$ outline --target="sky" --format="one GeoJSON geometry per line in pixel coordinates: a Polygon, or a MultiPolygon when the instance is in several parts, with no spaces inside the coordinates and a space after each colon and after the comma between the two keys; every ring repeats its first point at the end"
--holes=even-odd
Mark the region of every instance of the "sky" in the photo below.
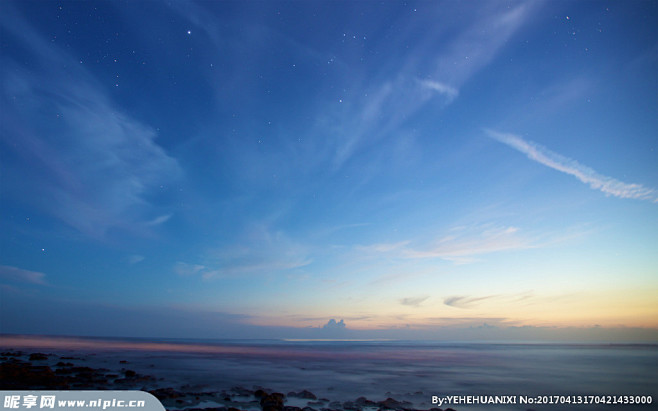
{"type": "Polygon", "coordinates": [[[0,332],[22,334],[212,338],[393,338],[549,340],[658,340],[658,25],[658,3],[651,1],[298,2],[2,1],[0,5],[1,38],[0,185],[0,332]]]}

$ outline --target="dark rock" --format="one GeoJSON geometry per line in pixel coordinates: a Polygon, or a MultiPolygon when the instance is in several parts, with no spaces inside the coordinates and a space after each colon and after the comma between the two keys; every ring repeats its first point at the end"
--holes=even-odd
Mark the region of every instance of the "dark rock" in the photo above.
{"type": "Polygon", "coordinates": [[[267,396],[269,394],[262,389],[257,389],[253,394],[257,399],[261,399],[267,396]]]}
{"type": "Polygon", "coordinates": [[[369,400],[364,397],[360,397],[354,402],[361,407],[374,407],[378,405],[376,402],[369,400]]]}
{"type": "Polygon", "coordinates": [[[16,389],[14,390],[55,389],[57,390],[70,388],[69,382],[65,377],[57,376],[49,366],[34,366],[29,363],[21,361],[15,361],[13,362],[7,362],[0,364],[0,389],[9,390],[16,389]]]}
{"type": "Polygon", "coordinates": [[[343,409],[349,411],[356,411],[360,410],[360,407],[353,402],[352,401],[348,401],[343,403],[343,409]]]}
{"type": "Polygon", "coordinates": [[[71,371],[79,375],[91,375],[96,374],[99,372],[98,371],[90,367],[81,366],[77,366],[75,367],[71,367],[71,371]]]}
{"type": "Polygon", "coordinates": [[[125,360],[120,360],[119,363],[122,364],[126,364],[129,362],[125,360]]]}
{"type": "MultiPolygon", "coordinates": [[[[227,411],[232,410],[230,409],[225,407],[210,407],[208,408],[187,408],[183,411],[227,411]]],[[[231,408],[234,410],[236,410],[235,408],[231,408]]]]}
{"type": "Polygon", "coordinates": [[[178,398],[184,395],[170,387],[166,388],[160,388],[153,390],[149,391],[149,393],[153,395],[160,400],[167,399],[173,399],[178,398]]]}
{"type": "Polygon", "coordinates": [[[318,398],[314,394],[307,390],[303,390],[303,391],[297,393],[293,392],[288,393],[288,397],[293,397],[297,398],[306,399],[316,400],[318,398]]]}
{"type": "Polygon", "coordinates": [[[376,403],[381,409],[385,409],[394,410],[408,408],[411,406],[411,403],[405,402],[400,402],[390,397],[385,400],[377,403],[376,403]]]}
{"type": "Polygon", "coordinates": [[[29,357],[29,361],[46,360],[48,359],[48,356],[46,354],[40,353],[31,353],[29,357]]]}
{"type": "Polygon", "coordinates": [[[136,377],[136,372],[132,370],[125,370],[124,372],[124,376],[125,374],[126,378],[129,378],[136,377]]]}
{"type": "Polygon", "coordinates": [[[285,396],[281,393],[273,393],[261,398],[260,403],[261,407],[263,411],[283,411],[284,404],[284,400],[285,396]]]}
{"type": "Polygon", "coordinates": [[[71,367],[75,364],[68,362],[63,362],[61,361],[57,363],[56,366],[61,367],[71,367]]]}
{"type": "Polygon", "coordinates": [[[283,409],[283,411],[301,411],[303,410],[299,407],[293,406],[284,406],[283,409]]]}

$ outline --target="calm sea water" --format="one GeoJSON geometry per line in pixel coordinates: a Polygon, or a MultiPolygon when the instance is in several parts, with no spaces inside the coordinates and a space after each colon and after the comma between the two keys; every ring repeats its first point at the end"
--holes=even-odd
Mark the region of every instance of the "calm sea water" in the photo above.
{"type": "Polygon", "coordinates": [[[65,354],[81,354],[94,365],[115,368],[119,360],[128,360],[131,369],[165,379],[157,384],[189,390],[220,390],[238,386],[249,388],[260,386],[284,393],[306,389],[321,397],[342,401],[354,400],[362,395],[375,402],[391,397],[412,402],[416,408],[431,408],[431,396],[458,395],[507,395],[522,396],[559,395],[652,395],[654,402],[653,406],[609,405],[478,405],[452,405],[457,410],[593,410],[655,409],[658,402],[658,345],[510,344],[407,341],[160,341],[43,338],[28,344],[2,337],[0,345],[24,349],[37,348],[65,354]]]}

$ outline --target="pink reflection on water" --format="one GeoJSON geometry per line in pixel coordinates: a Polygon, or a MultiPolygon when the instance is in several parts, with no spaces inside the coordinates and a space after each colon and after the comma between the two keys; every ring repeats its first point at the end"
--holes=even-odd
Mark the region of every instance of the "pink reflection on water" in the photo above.
{"type": "Polygon", "coordinates": [[[279,344],[228,344],[224,343],[136,341],[94,338],[21,335],[1,335],[0,340],[0,347],[26,350],[83,351],[118,351],[175,353],[235,357],[252,357],[287,360],[309,360],[344,361],[351,362],[356,360],[377,361],[392,361],[452,364],[456,363],[463,364],[476,363],[481,364],[488,359],[481,354],[467,353],[445,348],[439,350],[420,347],[390,346],[375,345],[369,346],[351,346],[343,341],[335,344],[327,342],[313,347],[303,343],[279,344]]]}
{"type": "Polygon", "coordinates": [[[338,355],[342,358],[358,357],[377,358],[382,357],[381,353],[360,353],[319,349],[308,350],[289,347],[260,346],[248,345],[226,345],[216,344],[160,342],[90,339],[71,337],[31,336],[16,335],[14,336],[0,336],[0,346],[5,348],[26,349],[80,350],[91,351],[103,351],[107,350],[118,351],[124,350],[131,351],[166,352],[205,354],[246,355],[287,358],[334,358],[338,355]]]}

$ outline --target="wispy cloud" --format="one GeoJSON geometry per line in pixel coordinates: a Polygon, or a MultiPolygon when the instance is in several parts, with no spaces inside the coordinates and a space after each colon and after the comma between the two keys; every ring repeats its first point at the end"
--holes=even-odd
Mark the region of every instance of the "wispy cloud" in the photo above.
{"type": "Polygon", "coordinates": [[[415,327],[420,328],[431,328],[439,326],[440,327],[481,327],[504,326],[510,325],[512,322],[509,318],[501,317],[430,317],[428,318],[424,318],[419,324],[415,324],[415,327]]]}
{"type": "Polygon", "coordinates": [[[355,246],[356,250],[367,253],[383,253],[398,252],[405,249],[410,244],[409,240],[393,243],[378,243],[365,246],[360,246],[362,245],[355,246]]]}
{"type": "Polygon", "coordinates": [[[409,258],[440,258],[459,263],[470,262],[470,257],[489,253],[530,248],[534,246],[532,242],[520,235],[517,227],[509,226],[482,227],[467,229],[462,228],[449,233],[439,239],[431,246],[415,249],[406,249],[404,255],[409,258]]]}
{"type": "MultiPolygon", "coordinates": [[[[492,61],[513,34],[527,21],[536,2],[528,2],[515,5],[487,5],[467,16],[450,15],[450,11],[438,4],[427,12],[444,19],[419,42],[417,36],[417,15],[413,20],[401,14],[396,23],[402,30],[395,35],[387,51],[394,53],[375,66],[378,70],[368,71],[362,60],[353,60],[350,54],[337,53],[333,48],[315,44],[311,48],[305,40],[267,26],[246,25],[250,35],[234,39],[240,48],[248,47],[257,49],[265,44],[283,44],[300,56],[319,65],[331,62],[329,73],[346,73],[329,88],[319,91],[325,96],[332,96],[330,101],[323,99],[310,109],[315,121],[307,126],[314,131],[305,134],[323,136],[297,145],[297,134],[286,148],[274,154],[268,154],[281,170],[281,164],[290,164],[289,175],[295,178],[300,167],[318,169],[328,166],[335,172],[349,165],[353,158],[364,152],[396,153],[404,134],[400,129],[417,111],[430,101],[438,101],[448,105],[458,97],[460,87],[476,73],[492,61]],[[450,37],[445,35],[447,26],[456,34],[450,37]],[[282,161],[278,156],[286,156],[282,161]]],[[[217,50],[234,49],[224,24],[217,24],[222,18],[214,15],[214,8],[199,4],[174,2],[170,6],[200,32],[211,38],[217,50]]],[[[258,152],[260,161],[251,161],[250,157],[243,152],[229,160],[238,163],[250,163],[248,168],[239,164],[241,175],[262,174],[263,154],[258,152]]],[[[218,89],[218,99],[226,93],[226,87],[237,87],[247,81],[242,74],[245,70],[233,72],[231,81],[222,81],[218,89]]],[[[380,162],[390,155],[370,156],[362,161],[373,163],[380,162]]],[[[367,180],[369,176],[361,166],[360,179],[367,180]]],[[[243,64],[254,64],[251,60],[243,64]]]]}
{"type": "Polygon", "coordinates": [[[448,103],[455,99],[458,95],[459,91],[455,88],[440,82],[431,80],[419,80],[420,85],[427,90],[431,91],[436,92],[446,97],[448,103]]]}
{"type": "MultiPolygon", "coordinates": [[[[176,160],[168,155],[162,147],[155,142],[156,133],[154,129],[125,113],[112,102],[108,92],[109,84],[102,84],[65,50],[44,38],[30,23],[13,12],[14,18],[2,18],[2,26],[17,38],[16,47],[24,47],[24,52],[32,55],[36,63],[28,70],[21,64],[8,58],[3,61],[2,74],[5,80],[2,85],[3,110],[0,118],[4,125],[0,138],[11,151],[12,160],[6,168],[13,181],[21,181],[20,186],[9,185],[9,189],[19,192],[39,192],[38,196],[32,195],[24,199],[88,236],[102,237],[109,227],[122,227],[131,231],[136,223],[147,221],[154,208],[147,200],[149,190],[164,182],[169,183],[181,174],[176,160]]],[[[166,222],[160,217],[150,223],[166,222]]]]}
{"type": "Polygon", "coordinates": [[[502,133],[485,129],[488,136],[525,154],[530,159],[546,166],[575,177],[592,188],[614,197],[637,199],[658,202],[658,191],[635,183],[625,183],[611,177],[600,174],[591,168],[581,164],[574,160],[554,152],[541,145],[524,139],[514,134],[502,133]]]}
{"type": "Polygon", "coordinates": [[[480,70],[488,65],[502,49],[508,40],[530,17],[537,6],[530,1],[511,7],[493,4],[489,6],[464,26],[457,28],[458,33],[453,41],[445,43],[444,36],[439,35],[440,31],[428,34],[428,41],[419,43],[403,58],[407,63],[398,70],[395,76],[373,87],[356,107],[365,107],[353,117],[354,110],[349,118],[340,118],[340,124],[347,125],[338,146],[334,165],[341,166],[360,149],[377,141],[383,141],[391,131],[396,130],[410,117],[430,101],[433,95],[437,94],[442,97],[445,104],[449,104],[458,97],[460,87],[468,81],[480,70]],[[429,79],[419,80],[416,73],[424,71],[429,79]]]}
{"type": "Polygon", "coordinates": [[[410,240],[394,243],[383,243],[364,246],[356,246],[355,250],[361,253],[370,254],[386,254],[390,257],[408,259],[439,258],[461,264],[473,262],[477,256],[490,253],[531,248],[537,246],[533,241],[521,235],[518,227],[508,226],[479,225],[472,227],[460,227],[452,229],[434,241],[428,244],[412,244],[410,240]]]}
{"type": "Polygon", "coordinates": [[[504,46],[512,35],[524,24],[528,21],[530,17],[539,6],[539,2],[523,2],[511,7],[505,4],[495,2],[484,5],[478,17],[458,34],[455,40],[448,46],[446,51],[436,58],[435,78],[443,78],[447,83],[459,88],[478,71],[490,63],[504,46]]]}
{"type": "Polygon", "coordinates": [[[459,296],[452,296],[444,299],[444,304],[450,306],[458,308],[464,308],[462,309],[472,308],[479,302],[498,297],[496,296],[473,297],[459,296]]]}
{"type": "Polygon", "coordinates": [[[253,224],[232,244],[208,250],[199,257],[203,264],[193,264],[180,262],[175,265],[174,271],[180,275],[186,276],[199,275],[205,279],[237,276],[275,274],[303,267],[312,263],[312,259],[306,246],[303,246],[291,239],[281,231],[273,230],[262,224],[253,224]]]}
{"type": "Polygon", "coordinates": [[[537,298],[532,291],[531,291],[512,294],[503,294],[483,296],[451,296],[444,299],[444,304],[448,306],[465,309],[475,308],[479,304],[489,301],[496,301],[496,303],[511,304],[515,305],[521,303],[525,305],[535,303],[539,301],[545,302],[546,298],[537,298]]]}
{"type": "Polygon", "coordinates": [[[505,43],[527,19],[533,7],[526,2],[510,9],[496,7],[481,15],[470,25],[463,29],[454,41],[448,44],[443,44],[441,36],[437,36],[433,45],[423,44],[405,56],[406,61],[415,62],[406,65],[392,78],[373,88],[356,107],[364,107],[357,115],[339,119],[341,124],[347,125],[339,142],[334,163],[337,167],[341,166],[362,147],[384,139],[393,130],[397,130],[405,120],[430,101],[432,94],[438,94],[444,98],[444,103],[449,104],[458,96],[460,87],[494,58],[505,43]],[[443,80],[418,80],[412,73],[425,70],[433,78],[443,80]],[[437,49],[442,51],[429,64],[426,53],[435,54],[437,49]]]}
{"type": "Polygon", "coordinates": [[[198,273],[203,273],[207,268],[203,265],[197,264],[193,264],[182,262],[176,262],[172,270],[177,274],[181,276],[191,276],[198,273]]]}
{"type": "Polygon", "coordinates": [[[220,271],[228,275],[244,274],[273,273],[284,270],[288,270],[305,266],[312,262],[306,247],[289,238],[283,231],[274,230],[264,224],[253,224],[244,233],[241,240],[234,244],[211,251],[208,256],[217,266],[221,267],[220,271]]]}
{"type": "Polygon", "coordinates": [[[8,281],[34,284],[41,285],[46,285],[45,277],[46,275],[44,273],[22,269],[17,267],[2,265],[4,266],[0,266],[0,279],[8,281]]]}
{"type": "Polygon", "coordinates": [[[159,225],[164,223],[168,221],[173,215],[174,214],[165,214],[167,215],[162,215],[157,217],[152,220],[147,222],[146,225],[153,226],[159,225]]]}
{"type": "Polygon", "coordinates": [[[428,296],[423,296],[419,297],[409,297],[403,298],[398,302],[403,305],[414,307],[418,307],[425,301],[430,297],[428,296]]]}
{"type": "Polygon", "coordinates": [[[144,260],[145,258],[144,256],[136,254],[135,254],[128,257],[128,263],[132,265],[136,264],[144,260]]]}

